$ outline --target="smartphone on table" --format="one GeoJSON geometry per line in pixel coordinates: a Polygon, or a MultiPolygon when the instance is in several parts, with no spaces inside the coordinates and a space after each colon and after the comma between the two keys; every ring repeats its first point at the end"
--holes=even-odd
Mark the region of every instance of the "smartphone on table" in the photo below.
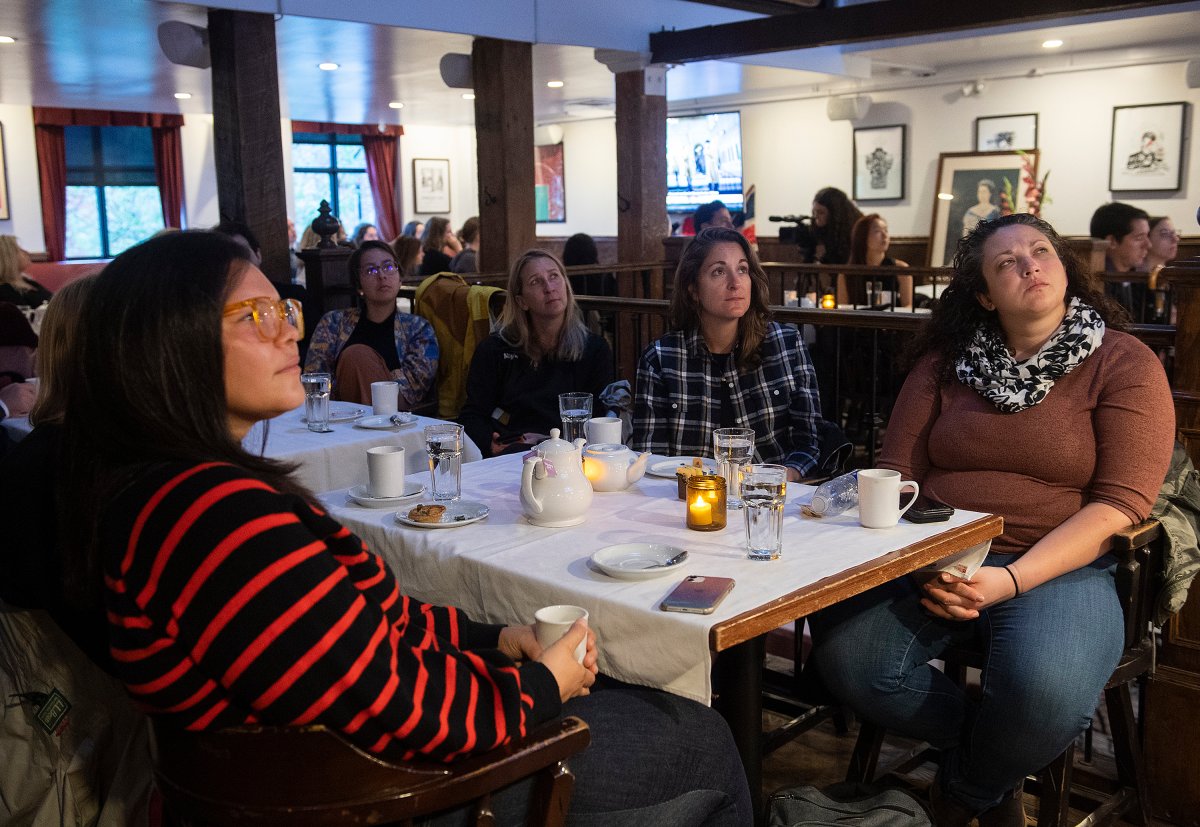
{"type": "Polygon", "coordinates": [[[732,578],[694,575],[684,578],[662,602],[659,607],[664,611],[673,611],[690,613],[711,614],[733,588],[735,583],[732,578]]]}
{"type": "Polygon", "coordinates": [[[907,521],[914,523],[928,523],[946,521],[954,514],[954,508],[920,494],[911,507],[901,516],[907,521]]]}

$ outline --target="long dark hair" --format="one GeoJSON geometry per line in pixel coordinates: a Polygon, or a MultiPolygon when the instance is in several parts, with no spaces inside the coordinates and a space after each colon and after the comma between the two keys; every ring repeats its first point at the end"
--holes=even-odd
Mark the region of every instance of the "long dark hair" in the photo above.
{"type": "Polygon", "coordinates": [[[820,261],[827,264],[843,264],[848,262],[850,251],[850,236],[853,225],[863,215],[846,194],[838,188],[827,187],[818,191],[814,197],[814,202],[826,208],[829,214],[826,224],[822,227],[814,226],[813,231],[819,241],[824,245],[825,252],[820,261]]]}
{"type": "Polygon", "coordinates": [[[351,286],[356,296],[359,308],[365,311],[366,305],[365,300],[361,293],[362,286],[361,279],[361,264],[365,253],[371,250],[379,250],[395,261],[397,268],[397,282],[402,281],[404,274],[400,267],[394,248],[386,242],[381,240],[368,240],[359,244],[348,259],[347,266],[351,286]]]}
{"type": "Polygon", "coordinates": [[[954,365],[981,327],[990,327],[1001,333],[997,312],[985,309],[976,297],[988,291],[983,272],[983,249],[988,239],[1001,229],[1016,225],[1029,226],[1042,233],[1051,244],[1063,265],[1067,276],[1066,301],[1076,297],[1096,310],[1109,328],[1127,330],[1129,315],[1118,303],[1106,296],[1099,284],[1066,242],[1049,223],[1028,213],[1018,213],[980,222],[967,236],[959,240],[953,263],[952,280],[934,304],[929,322],[918,333],[906,353],[906,364],[911,365],[927,353],[934,354],[940,363],[939,376],[945,382],[954,377],[954,365]]]}
{"type": "Polygon", "coordinates": [[[232,240],[212,232],[186,231],[155,237],[120,254],[95,277],[80,318],[75,357],[66,364],[73,390],[62,420],[62,464],[57,485],[57,502],[64,526],[62,549],[67,594],[86,607],[100,604],[102,564],[98,530],[109,500],[152,464],[165,461],[233,463],[282,491],[311,497],[287,476],[294,466],[252,455],[228,429],[221,314],[227,297],[249,264],[247,249],[232,240]]]}
{"type": "Polygon", "coordinates": [[[700,320],[698,303],[691,293],[691,287],[695,285],[704,262],[713,248],[720,243],[734,243],[741,247],[749,266],[751,279],[750,307],[738,322],[738,333],[735,351],[738,370],[745,372],[757,366],[760,360],[759,348],[766,334],[770,320],[767,278],[753,250],[744,236],[735,230],[722,227],[708,227],[698,233],[684,251],[677,266],[670,307],[671,324],[673,329],[689,332],[699,329],[700,320]]]}

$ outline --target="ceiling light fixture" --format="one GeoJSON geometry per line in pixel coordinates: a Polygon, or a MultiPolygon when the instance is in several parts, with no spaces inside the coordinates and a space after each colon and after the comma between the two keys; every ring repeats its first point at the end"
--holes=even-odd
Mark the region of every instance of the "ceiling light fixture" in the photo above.
{"type": "Polygon", "coordinates": [[[14,43],[17,41],[14,37],[6,35],[0,35],[0,43],[7,44],[14,43]]]}
{"type": "Polygon", "coordinates": [[[402,109],[405,105],[399,101],[393,101],[388,104],[389,108],[397,110],[402,109]]]}
{"type": "Polygon", "coordinates": [[[1063,45],[1063,41],[1060,39],[1048,39],[1041,44],[1043,48],[1050,49],[1055,49],[1060,47],[1063,45]]]}
{"type": "Polygon", "coordinates": [[[471,101],[475,100],[476,95],[472,92],[464,92],[461,96],[463,100],[471,101]]]}
{"type": "Polygon", "coordinates": [[[192,98],[192,94],[184,92],[178,92],[174,94],[174,98],[178,100],[188,100],[192,98]]]}
{"type": "Polygon", "coordinates": [[[547,88],[561,88],[564,86],[564,82],[560,80],[551,80],[546,83],[547,88]]]}
{"type": "Polygon", "coordinates": [[[340,68],[339,64],[332,62],[323,62],[318,64],[318,69],[325,71],[334,71],[340,68]]]}

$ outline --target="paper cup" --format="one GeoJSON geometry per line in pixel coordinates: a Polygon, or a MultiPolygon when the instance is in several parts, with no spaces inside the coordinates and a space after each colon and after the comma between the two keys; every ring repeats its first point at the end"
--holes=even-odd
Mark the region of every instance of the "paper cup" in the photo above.
{"type": "Polygon", "coordinates": [[[379,498],[402,496],[404,492],[405,474],[405,448],[398,446],[379,446],[367,449],[369,489],[372,496],[379,498]]]}
{"type": "Polygon", "coordinates": [[[394,381],[380,381],[371,383],[371,392],[373,415],[389,415],[398,412],[398,383],[394,381]]]}
{"type": "MultiPolygon", "coordinates": [[[[586,624],[589,613],[581,607],[561,604],[544,607],[536,612],[534,627],[536,639],[544,649],[555,643],[565,635],[575,621],[582,618],[586,624]]],[[[586,651],[586,635],[574,652],[575,660],[582,664],[586,651]]]]}

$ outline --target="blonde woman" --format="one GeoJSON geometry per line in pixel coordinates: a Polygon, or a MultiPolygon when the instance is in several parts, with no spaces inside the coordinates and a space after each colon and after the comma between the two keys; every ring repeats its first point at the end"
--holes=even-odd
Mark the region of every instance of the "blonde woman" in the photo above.
{"type": "Polygon", "coordinates": [[[467,399],[459,419],[472,439],[486,456],[513,451],[545,439],[551,428],[562,427],[557,395],[568,392],[591,392],[595,401],[614,376],[611,350],[604,339],[588,331],[583,322],[561,260],[546,251],[530,250],[519,257],[511,268],[507,284],[508,298],[494,332],[476,348],[468,374],[467,399]]]}
{"type": "Polygon", "coordinates": [[[24,307],[37,307],[50,300],[51,292],[35,281],[27,277],[25,273],[31,263],[29,255],[18,245],[15,237],[7,235],[0,235],[0,300],[24,307]]]}
{"type": "Polygon", "coordinates": [[[60,424],[67,404],[69,382],[64,381],[62,366],[76,355],[76,332],[95,276],[86,276],[70,282],[56,293],[50,302],[42,322],[36,359],[38,380],[36,401],[29,415],[31,425],[60,424]]]}

